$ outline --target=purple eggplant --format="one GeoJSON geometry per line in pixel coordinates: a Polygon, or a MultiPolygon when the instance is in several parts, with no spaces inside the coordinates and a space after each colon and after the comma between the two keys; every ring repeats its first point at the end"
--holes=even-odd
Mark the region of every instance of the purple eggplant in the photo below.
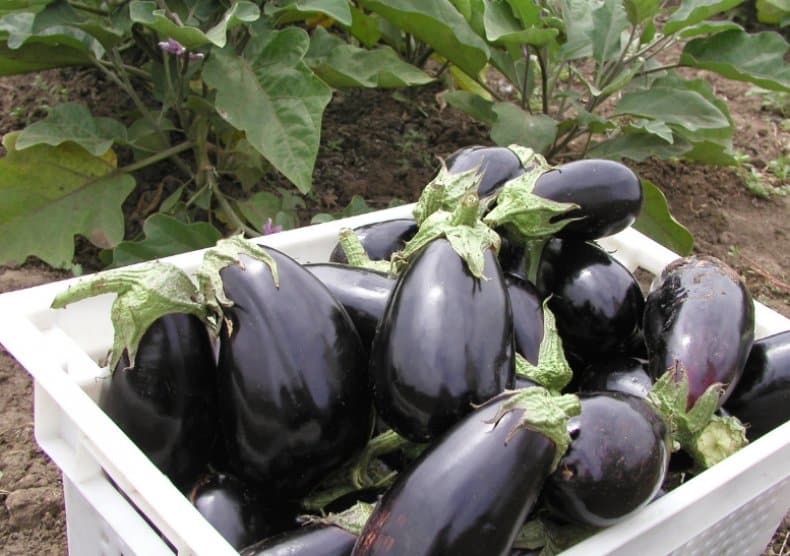
{"type": "Polygon", "coordinates": [[[604,360],[590,365],[583,370],[578,382],[578,390],[587,392],[602,391],[621,392],[643,398],[647,397],[653,383],[648,373],[646,360],[624,356],[619,356],[608,360],[604,360]]]}
{"type": "Polygon", "coordinates": [[[553,239],[545,245],[537,270],[536,285],[542,296],[551,296],[548,305],[556,317],[558,330],[566,350],[587,363],[617,354],[626,352],[640,330],[643,316],[644,298],[638,283],[630,271],[601,248],[591,243],[577,241],[553,239]]]}
{"type": "Polygon", "coordinates": [[[509,296],[513,318],[515,343],[516,351],[532,364],[537,366],[539,349],[543,334],[543,310],[540,296],[535,287],[528,281],[515,275],[505,274],[505,282],[509,296]]]}
{"type": "Polygon", "coordinates": [[[477,195],[481,198],[491,195],[508,181],[524,173],[521,162],[515,152],[505,147],[470,146],[456,151],[447,158],[446,165],[449,173],[460,173],[479,167],[478,172],[482,177],[478,187],[477,195]]]}
{"type": "Polygon", "coordinates": [[[750,351],[741,377],[725,405],[725,409],[737,417],[747,426],[746,432],[748,440],[753,440],[790,420],[790,329],[755,341],[750,351]]]}
{"type": "Polygon", "coordinates": [[[576,218],[580,219],[569,223],[555,235],[560,238],[584,241],[596,239],[614,234],[631,225],[639,214],[643,201],[643,195],[639,179],[627,166],[614,161],[599,159],[585,159],[564,164],[541,175],[536,182],[533,193],[539,196],[559,202],[576,204],[580,207],[557,218],[576,218]]]}
{"type": "Polygon", "coordinates": [[[475,278],[447,239],[439,238],[428,243],[414,258],[398,279],[378,328],[371,351],[370,369],[375,404],[381,418],[398,433],[414,442],[425,442],[438,436],[471,410],[472,404],[481,403],[513,384],[514,364],[512,314],[503,275],[493,251],[489,249],[485,252],[484,280],[475,278]]]}
{"type": "Polygon", "coordinates": [[[754,307],[750,293],[736,273],[724,263],[716,258],[704,256],[692,256],[679,259],[668,265],[654,281],[648,294],[644,314],[644,333],[648,354],[650,375],[655,379],[668,370],[678,368],[687,374],[689,384],[688,407],[692,405],[706,389],[717,382],[727,386],[720,400],[720,405],[725,401],[740,377],[754,339],[754,307]]]}
{"type": "MultiPolygon", "coordinates": [[[[475,410],[429,447],[411,467],[401,475],[377,505],[358,538],[352,554],[356,556],[383,555],[392,556],[465,555],[507,555],[522,524],[537,500],[545,479],[550,472],[558,451],[562,452],[556,441],[521,421],[533,411],[518,407],[505,411],[502,404],[514,399],[511,391],[475,410]]],[[[516,392],[542,395],[546,391],[537,387],[516,392]]]]}
{"type": "Polygon", "coordinates": [[[266,507],[253,488],[233,476],[220,473],[213,473],[202,477],[190,492],[189,499],[205,519],[237,550],[249,545],[260,539],[273,535],[295,524],[296,511],[286,511],[282,503],[277,511],[266,507]]]}
{"type": "Polygon", "coordinates": [[[349,531],[335,525],[327,524],[315,524],[302,527],[267,538],[241,550],[240,556],[346,556],[350,555],[357,537],[349,531]]]}
{"type": "MultiPolygon", "coordinates": [[[[371,260],[389,260],[392,254],[402,249],[405,244],[416,234],[418,227],[414,219],[403,218],[376,222],[358,227],[353,230],[362,244],[366,253],[371,260]]],[[[333,248],[328,261],[338,263],[348,263],[346,255],[339,243],[333,248]]]]}
{"type": "Polygon", "coordinates": [[[176,486],[183,490],[188,488],[196,479],[211,457],[217,434],[216,368],[207,330],[202,322],[195,316],[177,313],[172,313],[155,320],[142,337],[133,367],[129,368],[127,355],[125,351],[100,396],[99,406],[176,486]]]}
{"type": "Polygon", "coordinates": [[[569,419],[568,426],[572,440],[556,471],[547,480],[543,493],[546,504],[557,517],[579,524],[600,527],[612,525],[648,503],[659,489],[665,477],[670,453],[670,441],[665,423],[644,399],[617,392],[580,394],[581,414],[569,419]]]}
{"type": "Polygon", "coordinates": [[[385,273],[361,267],[356,267],[335,263],[316,263],[303,265],[323,283],[347,311],[361,337],[364,346],[369,349],[375,334],[376,327],[384,312],[386,305],[395,283],[395,278],[385,273]]]}
{"type": "Polygon", "coordinates": [[[229,325],[222,328],[218,363],[220,416],[231,468],[239,476],[285,496],[300,496],[315,485],[326,473],[347,459],[366,442],[370,427],[370,401],[365,373],[366,353],[348,314],[322,283],[294,260],[275,249],[262,247],[276,266],[279,283],[275,283],[270,266],[261,260],[240,253],[237,262],[223,266],[219,272],[224,293],[233,305],[224,309],[224,319],[229,325]]]}

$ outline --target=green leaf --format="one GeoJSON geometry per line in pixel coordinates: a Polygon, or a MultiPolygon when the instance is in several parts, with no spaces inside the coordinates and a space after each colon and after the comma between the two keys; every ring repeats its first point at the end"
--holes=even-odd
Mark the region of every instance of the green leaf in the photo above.
{"type": "Polygon", "coordinates": [[[156,2],[148,0],[133,0],[130,4],[130,13],[132,21],[157,31],[161,38],[173,38],[187,48],[192,49],[211,43],[221,48],[225,46],[227,39],[227,30],[240,23],[256,21],[260,16],[260,10],[253,2],[243,0],[233,3],[230,9],[226,11],[220,21],[213,27],[205,32],[198,28],[176,22],[163,9],[157,9],[156,2]]]}
{"type": "Polygon", "coordinates": [[[683,0],[681,4],[664,25],[663,32],[666,36],[681,29],[698,23],[716,14],[724,12],[733,8],[743,2],[743,0],[683,0]]]}
{"type": "Polygon", "coordinates": [[[591,38],[594,26],[593,13],[596,3],[589,0],[560,0],[563,20],[565,24],[566,41],[559,50],[560,59],[571,60],[591,56],[593,52],[591,38]]]}
{"type": "Polygon", "coordinates": [[[659,158],[667,159],[679,156],[693,148],[687,141],[676,138],[673,143],[669,143],[654,133],[632,132],[625,130],[613,137],[596,144],[588,150],[587,156],[593,158],[604,158],[614,160],[619,160],[623,158],[628,158],[638,162],[653,156],[659,158]]]}
{"type": "Polygon", "coordinates": [[[271,1],[266,3],[264,13],[276,21],[278,25],[303,20],[309,15],[323,14],[345,26],[352,26],[352,15],[348,0],[289,0],[287,1],[271,1]]]}
{"type": "Polygon", "coordinates": [[[448,91],[442,95],[449,105],[467,114],[480,121],[490,125],[494,123],[497,118],[497,114],[494,110],[494,103],[484,98],[477,94],[465,91],[448,91]]]}
{"type": "Polygon", "coordinates": [[[402,60],[394,50],[386,46],[368,50],[348,44],[320,27],[312,37],[310,51],[304,60],[320,78],[332,87],[345,87],[392,88],[426,84],[434,80],[431,76],[416,67],[402,60]],[[315,42],[323,42],[322,55],[313,57],[309,56],[315,42]]]}
{"type": "Polygon", "coordinates": [[[279,195],[266,191],[259,191],[247,199],[237,202],[238,207],[247,221],[258,230],[262,230],[264,223],[271,219],[274,224],[280,225],[284,229],[290,229],[297,226],[296,210],[305,206],[303,199],[284,190],[280,190],[279,195]]]}
{"type": "Polygon", "coordinates": [[[624,6],[628,17],[628,21],[633,25],[636,25],[646,20],[651,18],[658,13],[662,2],[661,0],[624,0],[624,6]]]}
{"type": "Polygon", "coordinates": [[[255,59],[247,60],[229,51],[215,49],[203,67],[203,77],[208,86],[216,89],[216,109],[222,118],[238,129],[245,131],[248,141],[277,169],[296,185],[303,194],[311,189],[312,172],[318,150],[323,110],[331,99],[331,89],[311,72],[301,59],[307,49],[309,38],[302,29],[287,27],[284,31],[272,31],[270,40],[255,59]]]}
{"type": "Polygon", "coordinates": [[[126,130],[120,122],[111,118],[94,118],[84,105],[73,103],[63,103],[52,108],[46,118],[30,125],[19,134],[16,141],[16,149],[21,150],[39,144],[46,144],[54,146],[70,141],[79,145],[96,157],[103,155],[115,142],[124,143],[126,139],[126,130]]]}
{"type": "Polygon", "coordinates": [[[434,0],[427,2],[420,0],[361,0],[359,5],[380,15],[407,33],[432,46],[436,51],[471,75],[476,75],[486,64],[489,54],[488,46],[474,31],[463,17],[448,0],[434,0]]]}
{"type": "Polygon", "coordinates": [[[732,150],[731,145],[713,141],[701,140],[703,141],[692,141],[692,148],[683,154],[683,158],[687,160],[691,160],[707,164],[712,164],[724,166],[736,166],[738,162],[732,150]]]}
{"type": "Polygon", "coordinates": [[[54,0],[3,0],[0,4],[0,17],[4,16],[10,13],[22,11],[37,13],[43,9],[54,0]]]}
{"type": "Polygon", "coordinates": [[[691,131],[703,129],[717,129],[729,127],[730,123],[728,119],[716,105],[694,90],[686,90],[654,83],[651,89],[624,94],[615,109],[615,114],[619,115],[628,114],[663,121],[669,124],[675,124],[691,131]]]}
{"type": "Polygon", "coordinates": [[[223,235],[210,224],[206,222],[185,223],[175,218],[159,213],[155,213],[147,218],[143,226],[144,239],[137,241],[123,241],[116,246],[112,253],[112,266],[117,267],[213,246],[223,235]]]}
{"type": "Polygon", "coordinates": [[[497,117],[491,129],[491,137],[499,145],[506,146],[512,144],[519,144],[533,149],[538,152],[542,152],[549,148],[556,138],[557,130],[557,122],[550,117],[540,114],[536,115],[530,114],[511,103],[501,102],[494,104],[493,109],[497,117]]]}
{"type": "Polygon", "coordinates": [[[766,89],[782,91],[790,91],[790,65],[785,60],[789,44],[776,32],[764,32],[753,34],[748,34],[740,30],[730,30],[707,37],[696,38],[686,44],[680,58],[680,63],[687,66],[696,67],[716,72],[730,79],[752,82],[766,89]]]}
{"type": "Polygon", "coordinates": [[[642,178],[641,182],[644,199],[643,207],[633,227],[666,247],[683,256],[690,254],[693,247],[693,237],[690,232],[671,215],[666,198],[660,189],[649,180],[642,178]]]}
{"type": "Polygon", "coordinates": [[[711,21],[704,21],[698,24],[685,28],[677,34],[683,38],[699,35],[710,35],[721,32],[731,30],[743,30],[741,26],[732,21],[726,20],[715,20],[711,21]]]}
{"type": "Polygon", "coordinates": [[[36,14],[33,28],[37,35],[47,29],[53,28],[72,27],[83,31],[98,40],[105,49],[109,49],[119,44],[123,39],[123,30],[109,24],[107,17],[96,15],[83,10],[78,12],[67,0],[58,0],[51,3],[43,10],[36,14]]]}
{"type": "Polygon", "coordinates": [[[114,165],[103,158],[94,157],[77,145],[66,143],[55,147],[39,145],[21,151],[14,148],[18,133],[9,133],[2,140],[8,154],[0,160],[0,237],[4,238],[0,245],[0,264],[22,264],[28,256],[35,255],[53,267],[71,269],[74,250],[74,236],[79,233],[99,247],[110,248],[122,240],[124,231],[122,204],[134,187],[134,180],[130,175],[113,173],[114,165]]]}
{"type": "Polygon", "coordinates": [[[593,13],[593,25],[590,36],[593,44],[593,57],[599,64],[612,59],[619,55],[621,48],[621,35],[628,25],[627,15],[621,0],[605,0],[593,13]]]}
{"type": "Polygon", "coordinates": [[[491,42],[522,44],[528,44],[542,46],[552,41],[559,33],[558,29],[548,28],[542,28],[531,25],[526,26],[515,17],[509,3],[504,0],[491,0],[486,2],[483,22],[486,38],[491,42]]]}
{"type": "Polygon", "coordinates": [[[632,129],[637,131],[655,135],[661,138],[665,142],[670,144],[674,142],[674,136],[671,128],[664,121],[648,120],[638,120],[631,122],[628,126],[629,130],[632,129]]]}
{"type": "Polygon", "coordinates": [[[354,37],[358,39],[363,45],[369,48],[377,44],[382,34],[379,28],[376,17],[368,15],[354,6],[351,6],[352,23],[348,29],[354,37]]]}
{"type": "Polygon", "coordinates": [[[320,213],[315,215],[311,220],[311,224],[322,223],[370,212],[374,210],[365,202],[364,198],[358,195],[354,195],[348,205],[339,211],[331,214],[327,213],[320,213]]]}
{"type": "Polygon", "coordinates": [[[15,49],[11,49],[4,43],[0,42],[0,76],[11,75],[39,71],[54,68],[87,65],[91,64],[91,57],[84,48],[65,45],[58,46],[54,44],[48,44],[50,40],[38,41],[35,37],[25,42],[25,46],[15,49]]]}

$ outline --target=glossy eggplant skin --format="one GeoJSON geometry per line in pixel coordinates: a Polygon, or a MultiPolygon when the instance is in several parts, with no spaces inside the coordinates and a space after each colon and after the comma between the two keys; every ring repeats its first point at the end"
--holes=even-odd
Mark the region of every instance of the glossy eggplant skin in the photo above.
{"type": "Polygon", "coordinates": [[[446,239],[440,238],[431,242],[418,253],[398,279],[378,328],[371,351],[370,371],[375,405],[382,420],[401,435],[414,442],[424,442],[434,439],[471,410],[472,404],[483,402],[512,385],[515,371],[512,315],[504,278],[493,251],[485,252],[484,281],[474,277],[446,239]]]}
{"type": "Polygon", "coordinates": [[[747,439],[753,440],[790,420],[790,329],[755,341],[750,351],[741,377],[724,408],[747,425],[747,439]]]}
{"type": "Polygon", "coordinates": [[[584,241],[596,239],[614,234],[628,227],[636,220],[643,203],[643,195],[639,179],[628,167],[615,161],[600,159],[584,159],[564,164],[541,175],[536,182],[533,193],[539,196],[556,201],[577,204],[580,208],[563,214],[561,218],[583,218],[568,224],[555,235],[561,238],[584,241]]]}
{"type": "Polygon", "coordinates": [[[508,181],[524,173],[524,170],[518,157],[513,151],[506,147],[488,146],[472,146],[457,150],[446,159],[446,167],[450,173],[461,173],[479,166],[478,173],[482,174],[481,180],[478,186],[478,196],[482,198],[493,194],[508,181]]]}
{"type": "Polygon", "coordinates": [[[370,401],[365,372],[366,352],[346,311],[319,280],[290,257],[272,248],[264,247],[276,263],[280,286],[275,286],[269,266],[256,259],[240,254],[241,266],[233,263],[220,271],[225,293],[235,304],[225,311],[233,327],[223,327],[220,343],[218,370],[220,417],[231,469],[240,477],[285,497],[302,495],[327,473],[364,445],[370,429],[370,401]]]}
{"type": "Polygon", "coordinates": [[[507,555],[518,531],[537,500],[542,485],[550,470],[555,448],[553,442],[541,434],[529,429],[520,429],[506,442],[507,436],[523,414],[521,408],[507,413],[494,426],[491,422],[499,410],[499,400],[494,400],[472,412],[426,450],[414,464],[400,476],[374,509],[359,537],[352,554],[358,556],[385,554],[389,556],[468,555],[507,555]]]}
{"type": "MultiPolygon", "coordinates": [[[[416,234],[418,227],[414,219],[405,218],[380,221],[357,227],[354,231],[362,244],[370,260],[389,260],[392,254],[402,249],[405,244],[416,234]]],[[[338,242],[330,253],[329,261],[337,263],[348,263],[345,253],[338,242]]]]}
{"type": "Polygon", "coordinates": [[[245,547],[261,539],[279,532],[286,528],[288,521],[295,522],[295,515],[283,515],[281,507],[278,513],[265,509],[262,503],[257,497],[253,489],[231,475],[217,473],[206,475],[196,484],[189,495],[190,501],[207,521],[237,550],[245,547]]]}
{"type": "Polygon", "coordinates": [[[216,365],[207,330],[197,317],[184,314],[168,314],[156,320],[142,336],[134,368],[128,368],[128,359],[125,353],[101,392],[99,406],[175,485],[183,491],[191,485],[202,471],[211,456],[217,435],[216,365]]]}
{"type": "Polygon", "coordinates": [[[580,524],[601,527],[610,526],[648,503],[659,489],[664,479],[669,461],[670,447],[666,426],[658,415],[643,399],[617,392],[579,393],[582,409],[580,415],[569,418],[568,427],[572,440],[556,471],[547,479],[543,492],[544,500],[552,512],[560,518],[580,524]]]}
{"type": "Polygon", "coordinates": [[[650,375],[655,379],[671,368],[679,365],[687,372],[689,384],[688,404],[689,408],[711,384],[720,383],[727,385],[719,405],[726,400],[740,377],[754,339],[754,308],[751,295],[735,272],[720,260],[706,256],[692,256],[679,259],[668,265],[653,282],[647,297],[644,315],[644,334],[648,355],[650,375]]]}
{"type": "Polygon", "coordinates": [[[579,390],[588,392],[601,391],[608,391],[621,392],[645,399],[654,383],[648,373],[647,360],[624,356],[619,356],[611,359],[591,364],[582,373],[579,382],[579,390]]]}
{"type": "Polygon", "coordinates": [[[558,331],[563,341],[566,352],[571,352],[588,363],[614,354],[625,353],[641,327],[644,307],[644,298],[638,283],[630,271],[599,247],[591,243],[568,240],[552,239],[545,246],[537,270],[536,287],[543,297],[551,295],[548,305],[556,317],[558,331]]]}
{"type": "Polygon", "coordinates": [[[265,539],[245,548],[240,552],[240,556],[295,556],[299,555],[310,556],[349,556],[357,538],[352,533],[338,526],[327,524],[316,524],[306,526],[265,539]]]}
{"type": "Polygon", "coordinates": [[[533,365],[537,365],[539,349],[543,336],[543,311],[541,298],[535,286],[523,278],[510,274],[505,274],[505,282],[509,296],[513,318],[515,343],[516,351],[524,357],[533,365]]]}
{"type": "Polygon", "coordinates": [[[364,346],[369,349],[375,334],[376,327],[385,310],[386,305],[395,283],[395,278],[385,273],[363,268],[337,263],[312,263],[303,266],[323,283],[347,311],[361,337],[364,346]]]}

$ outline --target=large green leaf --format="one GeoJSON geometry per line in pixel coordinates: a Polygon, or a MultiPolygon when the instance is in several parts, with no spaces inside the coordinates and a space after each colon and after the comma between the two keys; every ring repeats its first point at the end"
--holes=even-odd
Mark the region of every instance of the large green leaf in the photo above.
{"type": "Polygon", "coordinates": [[[476,75],[486,64],[489,54],[487,45],[474,31],[469,24],[448,0],[433,0],[429,2],[422,0],[359,0],[362,7],[377,13],[401,29],[433,47],[437,52],[469,74],[476,75]]]}
{"type": "Polygon", "coordinates": [[[311,72],[302,59],[308,48],[309,38],[303,30],[293,27],[271,33],[271,39],[254,59],[248,60],[228,50],[215,50],[204,65],[203,77],[208,86],[216,89],[216,108],[221,117],[235,127],[245,132],[248,141],[276,168],[297,186],[303,194],[311,189],[312,173],[319,146],[323,110],[331,99],[331,89],[311,72]]]}
{"type": "Polygon", "coordinates": [[[105,158],[95,157],[77,145],[68,143],[57,146],[40,145],[21,150],[15,149],[16,133],[9,133],[2,139],[8,154],[0,160],[0,238],[0,264],[21,264],[32,254],[56,268],[73,268],[74,235],[81,234],[100,247],[110,248],[122,240],[124,231],[122,203],[135,186],[134,179],[128,175],[114,173],[115,167],[105,158]]]}
{"type": "Polygon", "coordinates": [[[39,144],[46,144],[54,146],[70,141],[79,145],[95,156],[100,156],[108,150],[114,142],[126,142],[126,131],[123,125],[115,119],[109,118],[94,118],[85,105],[74,103],[63,103],[52,108],[46,118],[30,125],[21,132],[16,141],[16,148],[20,150],[39,144]]]}
{"type": "Polygon", "coordinates": [[[309,67],[329,85],[335,87],[376,87],[391,88],[425,84],[434,81],[431,77],[416,67],[402,60],[395,51],[388,47],[384,46],[371,50],[360,48],[346,43],[341,39],[321,28],[317,28],[312,38],[310,49],[305,59],[309,67]]]}
{"type": "Polygon", "coordinates": [[[542,114],[531,115],[514,104],[506,102],[494,103],[493,110],[498,117],[491,128],[491,138],[499,145],[505,146],[515,144],[531,148],[537,152],[543,152],[553,144],[557,134],[557,123],[551,118],[542,114]]]}
{"type": "Polygon", "coordinates": [[[323,14],[346,26],[352,25],[352,15],[348,0],[285,0],[283,1],[270,1],[265,4],[264,13],[276,21],[278,25],[301,20],[308,16],[316,14],[323,14]]]}
{"type": "Polygon", "coordinates": [[[685,28],[677,34],[683,38],[701,35],[710,35],[721,32],[731,30],[742,30],[742,27],[738,24],[732,21],[726,20],[707,20],[700,23],[685,28]]]}
{"type": "Polygon", "coordinates": [[[560,50],[561,57],[568,60],[578,59],[592,55],[592,42],[590,38],[594,26],[593,11],[598,3],[587,0],[560,0],[562,16],[565,26],[566,39],[560,50]]]}
{"type": "Polygon", "coordinates": [[[76,11],[67,0],[58,0],[51,3],[43,10],[36,14],[33,27],[34,33],[39,34],[48,29],[66,26],[80,29],[96,39],[107,49],[114,47],[123,40],[123,31],[110,24],[110,19],[106,17],[84,11],[76,11]]]}
{"type": "Polygon", "coordinates": [[[696,91],[658,84],[654,84],[650,89],[632,92],[624,94],[615,109],[615,114],[621,115],[628,114],[653,119],[680,126],[691,131],[706,129],[717,129],[730,127],[730,123],[726,115],[712,102],[696,91]]]}
{"type": "Polygon", "coordinates": [[[649,180],[642,178],[641,182],[644,199],[643,207],[633,227],[668,248],[681,255],[687,255],[691,253],[694,241],[691,233],[671,215],[666,198],[659,188],[649,180]]]}
{"type": "Polygon", "coordinates": [[[133,241],[122,241],[113,249],[111,266],[116,267],[168,256],[213,246],[223,236],[216,228],[207,222],[186,223],[170,216],[159,213],[155,213],[147,218],[143,225],[144,239],[133,241]]]}
{"type": "Polygon", "coordinates": [[[680,64],[714,71],[728,78],[751,82],[767,89],[783,91],[790,91],[790,65],[784,60],[788,49],[788,43],[776,32],[763,32],[749,35],[741,30],[729,30],[712,36],[693,39],[686,44],[680,58],[680,64]]]}
{"type": "Polygon", "coordinates": [[[516,18],[509,3],[504,0],[489,0],[485,5],[484,20],[483,20],[486,38],[490,41],[497,43],[528,44],[538,46],[543,46],[552,41],[559,33],[557,29],[541,27],[523,23],[516,18]]]}
{"type": "Polygon", "coordinates": [[[181,24],[168,17],[164,10],[159,9],[156,2],[148,0],[133,0],[130,4],[130,14],[133,21],[155,30],[163,38],[172,38],[176,40],[186,48],[196,48],[211,43],[219,47],[224,47],[227,41],[227,30],[240,23],[256,21],[260,16],[260,11],[257,5],[249,1],[243,0],[233,3],[217,24],[205,32],[196,27],[181,24]]]}
{"type": "Polygon", "coordinates": [[[3,0],[0,3],[0,17],[4,16],[10,13],[21,11],[31,12],[35,13],[43,9],[48,4],[55,0],[3,0]]]}
{"type": "Polygon", "coordinates": [[[743,0],[683,0],[681,4],[664,25],[663,33],[667,35],[671,34],[681,29],[698,23],[716,14],[724,12],[733,8],[743,2],[743,0]]]}
{"type": "Polygon", "coordinates": [[[448,104],[482,122],[491,125],[497,120],[497,113],[493,110],[494,103],[484,98],[477,94],[465,91],[452,91],[444,93],[443,98],[448,104]]]}
{"type": "Polygon", "coordinates": [[[624,132],[601,142],[590,148],[587,153],[587,157],[602,158],[617,160],[627,158],[637,161],[642,161],[650,157],[669,158],[679,156],[689,151],[692,147],[687,141],[677,138],[671,143],[667,142],[658,135],[653,133],[641,132],[636,130],[632,132],[624,132]]]}
{"type": "Polygon", "coordinates": [[[28,69],[24,70],[20,68],[37,66],[54,67],[47,59],[35,60],[32,56],[32,52],[25,52],[30,47],[34,47],[40,55],[50,51],[56,59],[78,53],[85,63],[89,63],[92,58],[100,58],[104,53],[104,48],[93,36],[75,27],[56,25],[38,31],[35,26],[36,14],[25,12],[8,14],[0,20],[0,41],[4,41],[7,49],[12,51],[19,50],[18,54],[8,52],[9,59],[0,60],[0,64],[9,68],[9,73],[18,73],[22,71],[32,71],[28,69]],[[63,54],[57,53],[60,48],[65,49],[63,54]],[[51,48],[42,48],[44,45],[51,48]]]}
{"type": "Polygon", "coordinates": [[[628,26],[627,15],[621,0],[605,0],[593,13],[593,25],[590,34],[593,46],[593,58],[600,63],[609,60],[618,56],[621,50],[621,35],[628,26]]]}
{"type": "Polygon", "coordinates": [[[624,6],[628,17],[628,21],[633,25],[639,24],[648,19],[652,18],[659,10],[663,0],[624,0],[624,6]]]}
{"type": "Polygon", "coordinates": [[[77,66],[90,64],[91,58],[84,48],[76,48],[65,45],[60,46],[43,42],[39,42],[34,38],[27,41],[25,45],[19,48],[11,49],[4,43],[0,41],[0,76],[40,71],[46,69],[71,66],[77,66]]]}

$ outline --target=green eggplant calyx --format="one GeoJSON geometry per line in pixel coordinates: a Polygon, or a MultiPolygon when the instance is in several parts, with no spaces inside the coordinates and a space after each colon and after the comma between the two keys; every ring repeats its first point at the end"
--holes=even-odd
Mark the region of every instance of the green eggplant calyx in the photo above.
{"type": "Polygon", "coordinates": [[[532,149],[531,148],[516,144],[512,144],[507,147],[515,153],[519,160],[522,167],[526,169],[535,166],[543,167],[549,170],[550,166],[544,157],[532,149]]]}
{"type": "Polygon", "coordinates": [[[224,316],[223,307],[232,307],[234,302],[226,296],[220,272],[224,268],[232,264],[244,266],[239,256],[243,254],[262,261],[270,268],[275,285],[279,288],[279,279],[276,264],[270,255],[260,246],[245,239],[240,234],[229,238],[219,240],[215,246],[205,252],[201,265],[196,274],[199,288],[205,299],[210,311],[215,315],[215,327],[211,329],[214,334],[218,334],[223,322],[228,328],[230,333],[231,324],[224,316]]]}
{"type": "Polygon", "coordinates": [[[568,418],[581,413],[581,404],[579,398],[573,394],[557,395],[553,394],[543,387],[535,386],[512,391],[507,391],[492,400],[494,404],[499,398],[501,401],[497,413],[490,421],[495,427],[505,415],[512,411],[521,410],[522,414],[507,436],[506,443],[523,429],[534,431],[544,435],[554,443],[555,451],[551,467],[551,472],[555,470],[570,444],[571,438],[567,428],[568,418]]]}
{"type": "Polygon", "coordinates": [[[532,192],[538,179],[548,168],[542,165],[537,165],[530,168],[523,174],[507,182],[499,192],[496,206],[482,218],[485,223],[492,227],[505,225],[517,232],[525,239],[534,239],[546,237],[559,231],[567,224],[579,218],[561,218],[566,212],[580,208],[574,203],[563,203],[540,197],[532,192]]]}
{"type": "Polygon", "coordinates": [[[512,548],[517,549],[535,550],[542,549],[541,554],[557,554],[588,538],[601,529],[587,525],[568,523],[559,523],[547,516],[546,510],[540,510],[535,517],[524,523],[513,544],[512,548]]]}
{"type": "Polygon", "coordinates": [[[404,246],[403,250],[393,256],[393,263],[396,269],[400,269],[415,254],[432,241],[441,237],[446,238],[454,250],[466,264],[470,272],[475,278],[484,279],[485,253],[489,248],[498,253],[501,241],[499,235],[483,223],[477,216],[479,200],[475,192],[467,192],[461,199],[452,213],[442,210],[434,212],[423,222],[415,236],[404,246]]]}
{"type": "Polygon", "coordinates": [[[325,518],[325,522],[334,525],[343,529],[355,536],[359,536],[374,508],[374,504],[358,501],[357,503],[340,513],[336,514],[331,514],[325,518]]]}
{"type": "Polygon", "coordinates": [[[543,303],[543,337],[539,346],[538,365],[533,365],[518,353],[516,357],[516,373],[535,382],[553,392],[559,392],[570,383],[573,377],[573,372],[566,359],[562,345],[562,341],[557,330],[555,317],[547,306],[548,298],[543,303]]]}
{"type": "Polygon", "coordinates": [[[372,460],[382,455],[392,453],[407,447],[413,443],[403,437],[393,430],[388,430],[370,439],[368,443],[359,455],[355,458],[351,464],[349,474],[352,485],[356,488],[363,488],[372,486],[372,481],[368,472],[372,460]]]}
{"type": "Polygon", "coordinates": [[[711,384],[696,401],[691,408],[687,410],[689,389],[687,371],[678,363],[658,378],[647,396],[647,400],[665,422],[670,433],[674,452],[681,448],[691,456],[699,469],[706,469],[725,458],[746,445],[745,428],[735,417],[724,418],[715,415],[724,389],[720,383],[711,384]]]}
{"type": "Polygon", "coordinates": [[[109,369],[114,370],[125,350],[127,353],[130,367],[134,367],[137,352],[141,338],[152,323],[162,316],[172,313],[184,313],[196,315],[211,328],[216,324],[196,286],[185,272],[172,264],[154,261],[132,267],[109,270],[85,277],[57,295],[52,302],[52,308],[63,308],[68,304],[101,294],[112,293],[118,294],[111,307],[111,319],[114,330],[114,338],[109,360],[109,369]]]}
{"type": "Polygon", "coordinates": [[[483,175],[478,172],[479,166],[460,173],[450,173],[443,161],[442,166],[435,178],[424,187],[413,211],[413,216],[419,226],[434,213],[441,210],[452,212],[460,202],[464,195],[470,192],[476,192],[483,175]]]}
{"type": "Polygon", "coordinates": [[[341,228],[338,234],[338,241],[346,256],[348,263],[353,266],[372,269],[389,273],[391,269],[391,263],[388,261],[374,261],[370,259],[365,250],[363,245],[354,231],[350,228],[341,228]]]}

